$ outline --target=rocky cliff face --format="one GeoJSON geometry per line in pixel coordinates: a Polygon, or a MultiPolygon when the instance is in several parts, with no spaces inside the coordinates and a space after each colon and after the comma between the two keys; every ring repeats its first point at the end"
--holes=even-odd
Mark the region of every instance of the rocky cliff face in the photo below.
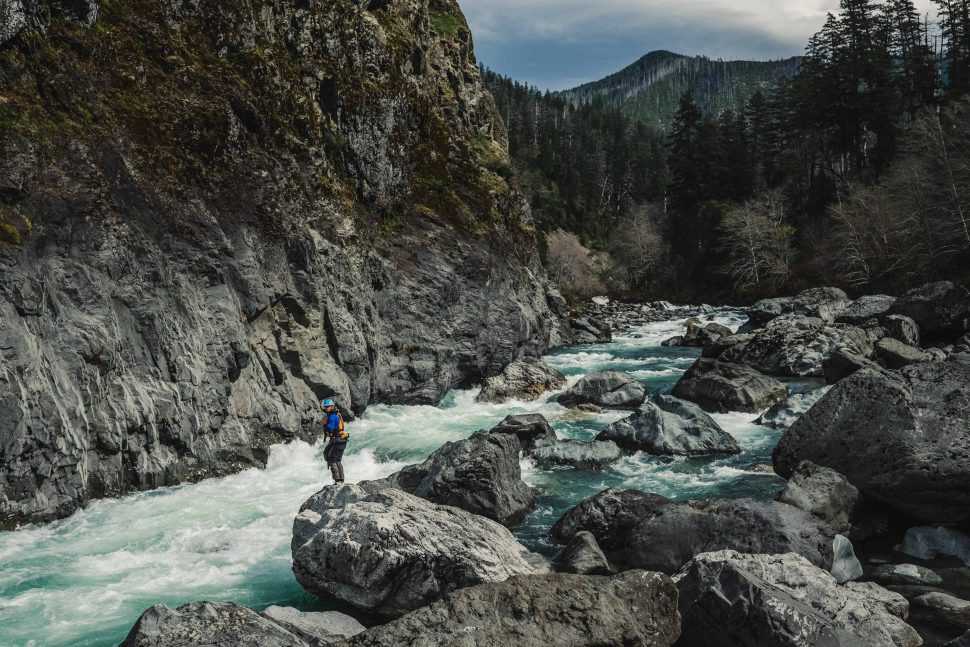
{"type": "Polygon", "coordinates": [[[558,316],[551,311],[526,205],[509,185],[504,131],[489,94],[482,88],[465,19],[453,0],[108,0],[101,3],[0,0],[0,527],[65,516],[92,499],[221,474],[264,463],[269,444],[316,434],[319,398],[336,396],[350,413],[375,402],[433,403],[453,386],[495,374],[514,359],[560,342],[558,316]]]}

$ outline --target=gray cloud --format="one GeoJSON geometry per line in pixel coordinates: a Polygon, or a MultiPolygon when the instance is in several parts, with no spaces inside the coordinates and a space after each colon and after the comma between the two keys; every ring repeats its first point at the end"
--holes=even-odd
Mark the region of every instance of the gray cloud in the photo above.
{"type": "MultiPolygon", "coordinates": [[[[479,59],[497,71],[544,88],[560,89],[598,78],[623,67],[649,51],[663,49],[690,55],[698,54],[727,59],[759,59],[787,57],[801,53],[808,38],[822,26],[826,13],[837,8],[839,0],[459,0],[473,30],[479,59]]],[[[932,0],[916,0],[922,10],[931,11],[932,0]]]]}

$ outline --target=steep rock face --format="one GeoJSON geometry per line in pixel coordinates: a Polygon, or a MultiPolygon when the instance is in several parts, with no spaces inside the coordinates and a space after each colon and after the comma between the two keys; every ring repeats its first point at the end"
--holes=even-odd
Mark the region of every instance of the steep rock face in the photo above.
{"type": "Polygon", "coordinates": [[[315,3],[148,0],[134,8],[128,0],[109,4],[36,2],[29,14],[0,51],[0,92],[6,99],[0,130],[0,421],[0,527],[64,516],[95,498],[223,474],[264,462],[269,444],[316,434],[318,399],[334,396],[350,415],[372,402],[433,403],[455,385],[497,374],[511,361],[560,342],[559,321],[549,308],[526,205],[504,180],[508,165],[501,122],[479,76],[466,24],[453,0],[399,0],[364,5],[349,0],[315,3]]]}

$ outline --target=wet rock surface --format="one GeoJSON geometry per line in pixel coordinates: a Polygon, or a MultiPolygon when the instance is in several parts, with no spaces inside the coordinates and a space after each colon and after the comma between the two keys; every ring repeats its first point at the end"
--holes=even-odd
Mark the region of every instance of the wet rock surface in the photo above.
{"type": "Polygon", "coordinates": [[[558,402],[564,406],[573,408],[583,405],[590,404],[605,408],[622,409],[635,409],[642,405],[646,398],[646,391],[643,385],[627,374],[617,371],[601,371],[584,376],[578,383],[558,397],[558,402]]]}
{"type": "Polygon", "coordinates": [[[486,379],[484,387],[477,397],[477,401],[498,404],[511,400],[530,401],[535,400],[547,392],[562,388],[566,383],[565,375],[536,358],[525,357],[514,361],[505,368],[500,375],[486,379]]]}
{"type": "Polygon", "coordinates": [[[773,378],[766,376],[747,366],[717,360],[702,358],[697,361],[684,375],[674,387],[673,396],[696,403],[709,412],[720,412],[739,411],[756,413],[786,398],[788,394],[788,387],[773,378]]]}
{"type": "Polygon", "coordinates": [[[292,549],[294,575],[310,593],[332,596],[365,610],[392,616],[398,616],[425,605],[452,591],[484,582],[501,582],[516,574],[534,574],[544,570],[502,525],[454,507],[437,505],[393,488],[379,489],[371,493],[359,486],[328,487],[307,500],[294,522],[292,549]]]}
{"type": "Polygon", "coordinates": [[[508,416],[498,425],[490,430],[490,434],[511,434],[518,438],[522,449],[529,450],[537,446],[557,440],[558,436],[545,417],[540,414],[521,414],[508,416]]]}
{"type": "Polygon", "coordinates": [[[584,470],[599,470],[620,459],[625,453],[615,442],[602,440],[586,441],[567,439],[544,444],[531,450],[526,455],[539,466],[546,469],[561,466],[566,466],[584,470]]]}

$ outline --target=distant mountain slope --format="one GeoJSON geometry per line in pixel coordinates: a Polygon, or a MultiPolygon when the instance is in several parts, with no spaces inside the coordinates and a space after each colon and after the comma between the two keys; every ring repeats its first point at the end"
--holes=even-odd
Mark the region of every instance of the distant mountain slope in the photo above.
{"type": "Polygon", "coordinates": [[[598,97],[603,97],[608,105],[619,108],[628,115],[649,124],[665,127],[672,121],[680,98],[685,91],[693,89],[697,103],[706,113],[715,114],[726,109],[737,109],[745,104],[758,89],[767,90],[779,80],[794,76],[802,59],[798,57],[776,61],[721,61],[698,56],[690,57],[667,51],[655,51],[646,55],[631,65],[598,81],[588,83],[562,93],[567,99],[580,104],[589,102],[598,97]]]}

